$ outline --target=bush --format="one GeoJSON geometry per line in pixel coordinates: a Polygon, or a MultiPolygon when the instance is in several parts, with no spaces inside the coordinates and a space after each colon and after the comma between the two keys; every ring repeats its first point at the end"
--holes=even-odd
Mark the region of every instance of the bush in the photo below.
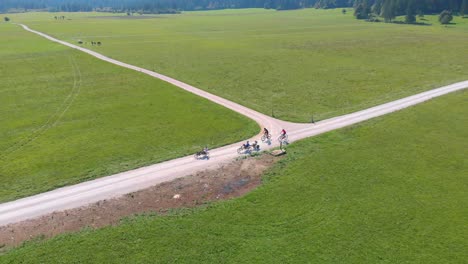
{"type": "Polygon", "coordinates": [[[416,18],[414,14],[407,14],[405,17],[405,23],[412,24],[416,22],[416,18]]]}
{"type": "Polygon", "coordinates": [[[369,15],[369,16],[367,20],[369,22],[381,22],[381,21],[378,16],[373,13],[372,13],[370,14],[369,15]]]}
{"type": "Polygon", "coordinates": [[[439,22],[442,24],[448,24],[453,20],[453,16],[451,11],[445,10],[441,12],[439,16],[439,22]]]}
{"type": "Polygon", "coordinates": [[[4,21],[7,22],[11,21],[10,20],[10,18],[6,17],[4,17],[4,21]]]}

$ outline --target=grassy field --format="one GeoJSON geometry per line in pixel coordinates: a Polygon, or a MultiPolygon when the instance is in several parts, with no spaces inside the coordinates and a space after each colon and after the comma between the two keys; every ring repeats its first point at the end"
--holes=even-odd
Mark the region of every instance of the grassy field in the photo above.
{"type": "Polygon", "coordinates": [[[468,79],[468,19],[455,18],[455,24],[447,27],[439,25],[436,16],[427,16],[421,22],[433,25],[427,26],[375,23],[370,23],[354,19],[351,11],[346,15],[341,14],[341,10],[317,10],[311,9],[281,12],[258,9],[199,12],[188,12],[180,15],[140,16],[129,17],[116,14],[82,13],[63,14],[71,20],[55,21],[50,13],[23,14],[12,16],[13,21],[23,21],[34,28],[74,43],[78,40],[103,42],[103,46],[92,48],[115,58],[160,72],[281,119],[308,122],[312,116],[317,120],[354,111],[450,83],[468,79]]]}
{"type": "Polygon", "coordinates": [[[222,202],[191,212],[180,212],[164,217],[140,216],[119,225],[94,231],[88,230],[76,234],[60,236],[49,241],[30,243],[6,254],[0,258],[1,263],[105,263],[111,260],[115,263],[261,263],[466,263],[468,242],[467,175],[468,123],[467,90],[442,97],[415,107],[351,127],[296,143],[289,147],[287,157],[265,177],[265,184],[243,198],[222,202]]]}
{"type": "Polygon", "coordinates": [[[14,25],[0,24],[0,202],[6,201],[86,180],[119,172],[192,153],[206,145],[213,147],[238,141],[256,133],[260,129],[254,122],[214,104],[153,78],[106,63],[86,55],[50,42],[25,31],[14,25]]]}

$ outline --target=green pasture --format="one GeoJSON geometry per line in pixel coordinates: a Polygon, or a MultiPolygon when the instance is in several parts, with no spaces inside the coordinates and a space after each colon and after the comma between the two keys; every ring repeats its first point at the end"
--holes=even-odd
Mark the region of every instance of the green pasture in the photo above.
{"type": "Polygon", "coordinates": [[[23,21],[32,27],[73,43],[79,41],[101,41],[104,45],[93,48],[89,43],[84,45],[114,58],[157,71],[278,118],[292,121],[307,122],[312,118],[318,120],[351,112],[448,84],[468,79],[468,20],[455,17],[453,25],[443,26],[438,23],[436,15],[427,15],[418,21],[429,25],[408,25],[364,22],[354,19],[351,9],[345,16],[339,10],[321,10],[275,11],[259,9],[188,12],[178,15],[142,16],[136,15],[131,17],[121,14],[83,13],[65,13],[67,20],[57,21],[52,17],[62,13],[31,13],[11,15],[13,21],[23,21]]]}
{"type": "Polygon", "coordinates": [[[226,109],[153,78],[98,60],[92,57],[43,39],[16,26],[0,23],[0,199],[2,202],[83,181],[190,154],[206,145],[213,147],[239,141],[258,132],[259,128],[255,123],[226,109]]]}
{"type": "Polygon", "coordinates": [[[468,167],[466,161],[468,145],[468,91],[463,91],[436,99],[429,102],[357,125],[295,143],[288,148],[288,156],[265,176],[264,185],[242,198],[217,203],[192,211],[177,211],[167,216],[141,216],[125,221],[118,226],[63,235],[47,241],[29,243],[0,257],[0,263],[155,263],[416,263],[465,263],[468,258],[467,246],[468,196],[468,167]]]}

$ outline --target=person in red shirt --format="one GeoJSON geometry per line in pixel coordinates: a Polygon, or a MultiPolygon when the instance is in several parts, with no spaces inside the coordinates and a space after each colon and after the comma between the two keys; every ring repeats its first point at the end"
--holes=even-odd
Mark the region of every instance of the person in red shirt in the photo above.
{"type": "Polygon", "coordinates": [[[285,129],[282,129],[281,134],[282,137],[284,138],[286,136],[286,132],[285,129]]]}

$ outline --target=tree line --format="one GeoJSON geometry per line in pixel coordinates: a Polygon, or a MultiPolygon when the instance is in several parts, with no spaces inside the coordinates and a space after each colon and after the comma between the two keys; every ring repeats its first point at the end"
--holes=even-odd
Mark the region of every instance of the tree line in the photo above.
{"type": "Polygon", "coordinates": [[[397,16],[405,16],[406,23],[412,23],[416,21],[416,15],[422,16],[425,14],[441,13],[441,16],[445,14],[459,13],[462,16],[468,13],[468,0],[355,0],[353,4],[356,18],[361,19],[373,19],[377,16],[383,17],[386,22],[393,20],[397,16]]]}
{"type": "Polygon", "coordinates": [[[152,13],[168,13],[182,11],[205,10],[236,8],[262,8],[282,10],[306,8],[310,7],[321,8],[331,8],[354,7],[360,17],[367,17],[371,14],[390,14],[390,16],[405,14],[410,9],[422,13],[439,13],[444,10],[451,10],[455,12],[463,12],[468,13],[466,7],[468,4],[468,0],[0,0],[0,12],[38,10],[70,12],[85,11],[131,12],[152,13]]]}
{"type": "Polygon", "coordinates": [[[83,11],[99,11],[122,12],[158,13],[166,11],[182,11],[205,10],[245,8],[262,8],[282,10],[306,8],[308,7],[325,8],[348,7],[352,6],[354,0],[2,0],[0,3],[0,12],[15,11],[41,10],[52,11],[74,12],[83,11]]]}

